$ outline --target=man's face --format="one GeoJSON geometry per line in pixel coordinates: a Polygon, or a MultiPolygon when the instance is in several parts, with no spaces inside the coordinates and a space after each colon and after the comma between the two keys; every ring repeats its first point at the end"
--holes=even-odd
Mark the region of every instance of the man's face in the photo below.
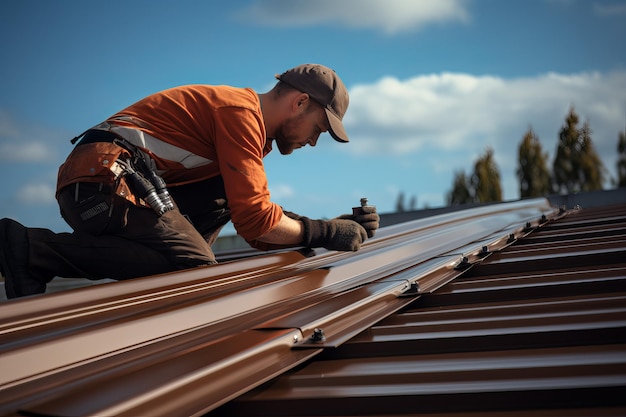
{"type": "Polygon", "coordinates": [[[280,153],[284,155],[290,154],[296,149],[303,147],[308,144],[311,146],[315,146],[321,133],[326,132],[329,127],[325,112],[322,106],[311,100],[307,101],[308,108],[304,109],[292,116],[287,118],[275,134],[275,141],[280,153]]]}

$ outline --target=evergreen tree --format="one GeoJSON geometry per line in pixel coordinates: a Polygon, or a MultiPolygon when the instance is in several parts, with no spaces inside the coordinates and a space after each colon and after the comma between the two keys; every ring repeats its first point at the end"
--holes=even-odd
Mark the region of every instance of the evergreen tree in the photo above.
{"type": "Polygon", "coordinates": [[[626,187],[626,129],[624,132],[620,132],[619,134],[617,150],[618,150],[617,173],[617,187],[626,187]]]}
{"type": "Polygon", "coordinates": [[[454,181],[452,190],[448,193],[447,200],[448,205],[457,205],[470,203],[474,201],[470,188],[468,179],[462,170],[455,173],[454,181]]]}
{"type": "Polygon", "coordinates": [[[585,123],[582,128],[578,128],[579,119],[573,107],[571,107],[564,126],[560,130],[556,154],[553,164],[553,189],[555,193],[568,194],[583,191],[602,189],[602,183],[604,179],[604,168],[593,146],[589,124],[585,123]]]}
{"type": "Polygon", "coordinates": [[[553,190],[557,193],[561,193],[565,194],[577,191],[575,188],[577,183],[577,175],[574,174],[579,170],[575,156],[580,152],[577,148],[579,132],[578,127],[578,116],[575,112],[572,106],[566,118],[566,124],[561,128],[555,158],[553,162],[553,190]]]}
{"type": "Polygon", "coordinates": [[[474,168],[474,173],[471,178],[471,185],[474,192],[474,199],[481,203],[502,201],[502,191],[500,181],[500,173],[493,157],[493,150],[489,147],[483,156],[476,161],[474,168]]]}
{"type": "Polygon", "coordinates": [[[398,196],[398,198],[396,202],[396,212],[398,212],[398,213],[406,211],[405,208],[404,199],[405,201],[405,196],[404,192],[400,192],[398,196]]]}
{"type": "Polygon", "coordinates": [[[549,171],[547,165],[547,153],[543,153],[541,145],[538,138],[532,129],[533,128],[529,128],[520,145],[518,151],[518,165],[517,174],[520,185],[520,198],[538,197],[547,195],[550,191],[550,180],[549,171]]]}
{"type": "Polygon", "coordinates": [[[581,182],[580,187],[582,191],[587,191],[602,190],[602,185],[605,177],[603,164],[600,158],[594,148],[591,136],[591,130],[588,122],[585,122],[580,132],[580,144],[581,148],[580,157],[580,170],[579,177],[581,182]]]}

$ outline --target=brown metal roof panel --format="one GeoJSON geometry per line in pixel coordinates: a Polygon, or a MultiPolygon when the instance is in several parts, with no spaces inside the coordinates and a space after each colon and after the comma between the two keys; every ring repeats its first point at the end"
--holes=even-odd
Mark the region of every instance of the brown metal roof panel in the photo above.
{"type": "Polygon", "coordinates": [[[14,390],[5,391],[6,395],[14,394],[15,400],[10,405],[30,414],[64,416],[81,415],[150,416],[199,415],[209,406],[214,407],[279,374],[318,353],[314,350],[295,350],[289,349],[300,334],[297,330],[271,331],[249,331],[219,341],[197,339],[178,346],[172,346],[159,352],[132,359],[120,354],[115,367],[92,363],[90,369],[80,368],[57,373],[50,378],[47,391],[35,390],[36,396],[24,396],[23,390],[28,390],[28,384],[22,384],[14,390]]]}
{"type": "Polygon", "coordinates": [[[81,288],[69,291],[13,300],[0,304],[0,336],[4,338],[26,328],[43,329],[56,323],[96,323],[101,319],[107,321],[114,317],[126,317],[135,312],[148,312],[162,307],[174,301],[177,306],[183,297],[186,301],[197,300],[205,300],[207,296],[214,297],[235,292],[263,282],[275,281],[286,275],[281,273],[287,265],[291,265],[306,257],[300,253],[293,251],[230,263],[180,272],[112,283],[109,285],[81,288]],[[207,278],[209,267],[212,274],[207,278]]]}
{"type": "MultiPolygon", "coordinates": [[[[485,265],[469,271],[469,276],[459,279],[437,292],[437,297],[431,297],[421,301],[426,305],[447,305],[457,303],[477,301],[493,301],[513,299],[541,298],[563,296],[573,297],[579,295],[587,295],[619,291],[626,291],[626,264],[619,264],[606,267],[596,266],[588,270],[577,269],[571,265],[566,268],[552,270],[548,269],[538,270],[534,268],[526,270],[520,267],[516,273],[516,265],[512,268],[496,270],[485,265]],[[482,273],[484,278],[473,274],[482,273]],[[484,274],[485,270],[494,274],[484,274]]],[[[539,262],[534,265],[545,265],[539,262]]]]}
{"type": "MultiPolygon", "coordinates": [[[[1,325],[13,329],[18,322],[21,327],[31,319],[38,324],[64,320],[68,317],[95,315],[100,316],[103,310],[110,311],[124,309],[138,305],[142,308],[146,308],[147,303],[154,303],[182,295],[186,297],[195,296],[201,299],[207,296],[232,292],[265,282],[269,282],[298,273],[323,267],[333,271],[332,275],[339,280],[346,280],[340,265],[348,263],[346,271],[353,270],[352,276],[381,268],[388,264],[395,269],[400,257],[413,265],[432,256],[439,256],[438,248],[452,250],[462,244],[463,240],[470,242],[474,235],[478,238],[491,233],[493,220],[483,221],[481,226],[472,221],[468,224],[467,218],[476,218],[477,214],[473,212],[466,216],[458,214],[429,222],[423,220],[420,224],[423,229],[397,228],[393,230],[381,230],[380,236],[366,243],[362,251],[356,254],[319,251],[321,254],[309,259],[299,252],[286,252],[269,255],[182,272],[127,281],[101,286],[37,297],[37,303],[30,300],[13,300],[10,308],[0,307],[3,311],[1,325]],[[466,223],[470,228],[461,228],[458,233],[452,233],[448,230],[450,223],[466,223]],[[393,257],[388,256],[389,245],[395,245],[393,257]]],[[[524,209],[522,218],[534,217],[552,209],[540,200],[516,205],[524,209]]],[[[492,207],[488,214],[498,213],[492,207]]]]}
{"type": "Polygon", "coordinates": [[[615,234],[609,234],[604,230],[597,232],[593,236],[577,234],[575,239],[565,239],[561,236],[560,240],[552,240],[548,242],[527,242],[531,244],[514,248],[506,255],[511,256],[521,256],[535,253],[541,251],[542,255],[565,253],[572,255],[585,251],[598,251],[606,249],[609,251],[614,249],[621,250],[626,246],[626,236],[624,236],[624,229],[614,229],[615,234]]]}
{"type": "Polygon", "coordinates": [[[291,415],[399,415],[431,413],[492,411],[496,410],[507,411],[533,409],[540,415],[558,407],[597,407],[620,406],[625,410],[624,389],[626,382],[626,372],[622,345],[592,350],[571,348],[495,351],[476,353],[469,357],[465,354],[444,354],[412,356],[365,362],[348,359],[314,363],[267,384],[218,410],[217,415],[291,415]]]}
{"type": "MultiPolygon", "coordinates": [[[[624,240],[620,237],[620,216],[610,216],[617,208],[577,212],[540,228],[507,248],[491,253],[463,275],[431,294],[424,294],[401,312],[386,318],[336,349],[328,349],[314,361],[282,376],[216,410],[215,415],[402,415],[432,413],[439,415],[525,415],[534,413],[556,415],[626,415],[626,267],[623,260],[624,240]],[[541,233],[552,234],[560,222],[587,228],[584,233],[566,233],[550,238],[556,248],[543,245],[541,233]],[[589,244],[604,236],[609,241],[590,249],[589,244]],[[577,254],[553,259],[560,249],[566,254],[574,250],[577,254]],[[608,222],[598,220],[603,215],[609,216],[608,222]]],[[[624,214],[624,205],[617,211],[624,214]]]]}
{"type": "Polygon", "coordinates": [[[419,384],[424,385],[418,392],[424,394],[474,390],[477,383],[483,385],[481,389],[499,390],[498,385],[504,383],[512,387],[528,389],[537,388],[537,381],[549,388],[568,386],[580,386],[591,381],[574,381],[556,383],[555,379],[575,375],[584,378],[593,378],[597,375],[616,375],[603,383],[591,382],[591,385],[611,385],[615,383],[623,384],[626,359],[623,354],[625,345],[595,346],[592,350],[582,347],[475,352],[471,357],[462,353],[393,356],[389,355],[372,361],[367,361],[351,358],[328,361],[318,360],[287,375],[246,396],[246,402],[261,399],[277,399],[316,396],[339,396],[351,391],[351,396],[364,396],[372,393],[381,396],[388,394],[401,395],[403,390],[397,387],[419,384]],[[320,392],[313,392],[314,387],[322,388],[320,392]],[[442,386],[456,383],[460,386],[442,386]]]}
{"type": "MultiPolygon", "coordinates": [[[[555,211],[540,200],[472,210],[418,222],[409,227],[384,230],[357,254],[324,252],[308,259],[302,253],[279,254],[211,267],[215,274],[208,280],[201,275],[210,269],[191,271],[112,285],[115,289],[91,288],[83,292],[90,303],[64,295],[48,297],[39,319],[34,316],[33,299],[8,303],[21,307],[8,314],[5,337],[13,337],[0,358],[5,363],[27,363],[26,369],[16,368],[8,375],[3,391],[24,389],[25,395],[3,405],[8,412],[17,401],[27,409],[43,413],[72,413],[74,398],[83,388],[107,386],[112,388],[91,393],[93,406],[86,412],[129,414],[141,411],[159,413],[158,403],[173,396],[188,399],[186,405],[171,401],[187,415],[208,410],[319,352],[319,345],[302,343],[321,322],[329,331],[330,339],[324,346],[335,346],[381,318],[406,305],[409,299],[432,291],[464,272],[454,267],[467,253],[477,251],[485,241],[501,242],[511,230],[530,229],[543,225],[555,211]],[[277,344],[268,339],[257,343],[244,342],[238,350],[226,345],[251,331],[271,334],[284,341],[277,344]],[[148,380],[130,397],[123,395],[123,385],[141,372],[148,380]],[[55,397],[41,402],[49,393],[47,376],[69,377],[55,397]],[[228,384],[228,393],[207,381],[220,377],[220,369],[229,369],[233,377],[228,384]],[[254,357],[261,363],[268,359],[286,358],[257,367],[246,359],[254,357]],[[99,398],[107,398],[107,409],[102,408],[99,398]],[[28,392],[31,381],[39,387],[28,392]],[[191,363],[200,364],[200,370],[190,367],[191,363]],[[49,357],[43,355],[53,351],[58,353],[49,357]]],[[[501,337],[487,329],[480,340],[501,337]]],[[[339,348],[360,345],[357,337],[339,348]]],[[[398,342],[404,346],[415,344],[416,338],[398,342]]],[[[515,337],[505,333],[511,344],[515,337]]]]}
{"type": "MultiPolygon", "coordinates": [[[[562,269],[542,273],[536,270],[530,271],[520,271],[519,275],[515,274],[515,269],[508,269],[506,274],[494,275],[488,275],[484,278],[477,276],[464,277],[454,281],[437,291],[434,296],[422,297],[418,302],[422,308],[452,306],[466,304],[475,305],[479,303],[504,303],[514,301],[542,303],[551,298],[566,297],[592,297],[599,294],[621,293],[626,291],[626,265],[605,268],[595,267],[591,270],[582,272],[572,269],[562,269]]],[[[477,268],[467,272],[474,274],[481,269],[477,268]]]]}
{"type": "Polygon", "coordinates": [[[585,344],[626,343],[626,312],[624,306],[625,296],[606,295],[589,301],[582,299],[573,302],[563,299],[547,300],[543,302],[470,304],[459,306],[419,308],[419,300],[413,304],[413,308],[384,320],[338,348],[324,352],[325,357],[339,358],[352,357],[374,357],[390,355],[426,354],[441,352],[472,352],[496,349],[517,349],[531,347],[546,347],[571,346],[585,344]]]}
{"type": "Polygon", "coordinates": [[[591,296],[586,294],[573,297],[560,297],[540,300],[536,299],[528,299],[519,301],[497,302],[492,303],[452,305],[446,308],[436,307],[424,307],[415,302],[401,313],[388,317],[369,329],[370,333],[374,331],[379,332],[388,327],[401,330],[409,326],[448,324],[458,322],[477,322],[499,320],[506,318],[520,319],[571,315],[575,317],[589,313],[594,314],[623,313],[626,306],[626,293],[610,293],[591,296]]]}

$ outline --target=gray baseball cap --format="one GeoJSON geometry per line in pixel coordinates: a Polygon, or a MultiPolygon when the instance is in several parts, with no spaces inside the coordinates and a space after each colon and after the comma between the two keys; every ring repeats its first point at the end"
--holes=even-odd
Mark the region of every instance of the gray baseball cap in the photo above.
{"type": "Polygon", "coordinates": [[[335,71],[325,66],[318,64],[303,64],[288,70],[282,74],[276,75],[277,79],[307,94],[314,100],[324,107],[330,127],[329,132],[334,139],[339,142],[349,142],[348,136],[342,123],[342,120],[347,110],[349,103],[349,96],[345,86],[335,71]]]}

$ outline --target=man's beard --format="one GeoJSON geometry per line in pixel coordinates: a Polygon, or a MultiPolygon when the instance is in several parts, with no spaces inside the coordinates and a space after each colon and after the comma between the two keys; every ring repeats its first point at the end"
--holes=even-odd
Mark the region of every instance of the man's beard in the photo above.
{"type": "Polygon", "coordinates": [[[276,145],[279,150],[280,154],[286,155],[291,154],[295,148],[295,141],[289,141],[290,136],[285,131],[285,126],[290,124],[297,124],[299,119],[297,118],[295,119],[291,119],[285,122],[276,132],[274,137],[276,145]]]}
{"type": "Polygon", "coordinates": [[[274,139],[277,147],[279,151],[282,155],[287,155],[292,153],[293,152],[293,148],[290,144],[285,141],[285,137],[280,130],[279,132],[277,132],[274,139]]]}

